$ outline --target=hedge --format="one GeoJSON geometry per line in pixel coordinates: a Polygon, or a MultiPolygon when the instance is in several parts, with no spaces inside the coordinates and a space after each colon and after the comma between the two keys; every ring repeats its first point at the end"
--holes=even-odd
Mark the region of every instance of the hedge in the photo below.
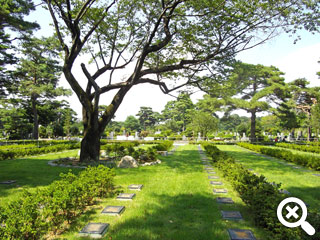
{"type": "Polygon", "coordinates": [[[292,229],[284,227],[279,221],[276,214],[276,210],[279,204],[286,196],[279,192],[280,184],[275,184],[268,183],[263,175],[257,176],[246,169],[240,164],[236,163],[234,159],[218,149],[214,144],[204,143],[202,145],[205,149],[207,153],[214,160],[214,165],[222,171],[224,178],[225,176],[239,194],[244,203],[249,207],[250,211],[254,213],[253,217],[256,225],[262,227],[272,234],[273,239],[282,240],[290,240],[294,239],[298,240],[305,239],[320,239],[320,214],[312,210],[308,209],[308,222],[316,228],[316,234],[311,237],[304,232],[301,228],[292,228],[292,229]]]}
{"type": "Polygon", "coordinates": [[[239,146],[267,155],[278,158],[301,165],[311,168],[315,170],[320,170],[320,156],[315,156],[307,154],[292,153],[291,151],[287,150],[280,149],[261,146],[262,145],[257,145],[246,143],[238,143],[239,146]]]}
{"type": "Polygon", "coordinates": [[[44,147],[38,148],[39,147],[29,148],[15,148],[8,150],[1,150],[0,148],[0,160],[4,160],[16,158],[22,156],[35,155],[47,153],[52,152],[57,152],[65,150],[74,149],[80,148],[80,143],[71,143],[69,144],[59,144],[51,146],[44,147]]]}
{"type": "Polygon", "coordinates": [[[287,143],[277,143],[276,146],[279,147],[292,149],[300,151],[316,153],[320,153],[320,147],[316,145],[316,146],[303,145],[287,143]]]}
{"type": "Polygon", "coordinates": [[[95,197],[106,197],[111,196],[114,192],[114,185],[113,181],[115,173],[112,170],[101,165],[97,167],[89,167],[83,171],[77,176],[70,172],[66,174],[61,174],[61,179],[54,182],[45,189],[39,189],[33,193],[25,191],[20,199],[14,201],[3,207],[0,207],[0,239],[13,239],[17,240],[36,239],[40,239],[50,232],[57,232],[57,230],[65,228],[65,223],[68,222],[69,224],[75,220],[75,218],[84,212],[87,206],[92,205],[95,197]]]}

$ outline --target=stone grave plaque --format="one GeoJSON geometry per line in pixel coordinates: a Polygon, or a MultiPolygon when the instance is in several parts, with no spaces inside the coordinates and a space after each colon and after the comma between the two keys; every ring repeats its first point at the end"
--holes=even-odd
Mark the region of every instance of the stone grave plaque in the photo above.
{"type": "Polygon", "coordinates": [[[79,232],[79,236],[85,237],[98,238],[102,238],[105,233],[107,232],[109,225],[108,223],[89,223],[79,232]]]}
{"type": "Polygon", "coordinates": [[[205,170],[215,170],[211,167],[206,167],[205,170]]]}
{"type": "Polygon", "coordinates": [[[121,195],[120,193],[116,199],[119,200],[124,200],[124,201],[128,200],[132,200],[135,196],[135,194],[125,193],[121,193],[121,195]]]}
{"type": "Polygon", "coordinates": [[[292,166],[292,168],[297,169],[301,169],[301,167],[299,166],[292,166]]]}
{"type": "Polygon", "coordinates": [[[143,187],[143,185],[141,184],[132,184],[128,186],[129,190],[136,190],[141,191],[141,190],[143,187]]]}
{"type": "Polygon", "coordinates": [[[320,174],[312,174],[315,176],[320,177],[320,174]]]}
{"type": "Polygon", "coordinates": [[[234,202],[231,198],[221,197],[217,197],[216,200],[218,203],[227,204],[233,204],[234,202]]]}
{"type": "Polygon", "coordinates": [[[214,190],[213,188],[213,192],[217,194],[222,193],[227,193],[227,189],[219,189],[215,188],[214,190]]]}
{"type": "Polygon", "coordinates": [[[0,182],[0,184],[4,184],[8,185],[18,182],[15,180],[8,180],[6,181],[0,182]]]}
{"type": "Polygon", "coordinates": [[[223,185],[223,183],[219,181],[210,181],[210,184],[213,185],[223,185]]]}
{"type": "Polygon", "coordinates": [[[208,176],[208,179],[219,179],[219,177],[217,176],[208,176]]]}
{"type": "Polygon", "coordinates": [[[216,174],[216,172],[214,171],[207,171],[208,174],[216,174]]]}
{"type": "Polygon", "coordinates": [[[238,211],[221,211],[222,217],[223,219],[228,220],[241,220],[243,219],[241,213],[238,211]]]}
{"type": "Polygon", "coordinates": [[[288,191],[284,189],[280,189],[282,190],[279,190],[279,192],[285,194],[289,195],[292,194],[288,191]]]}
{"type": "Polygon", "coordinates": [[[256,239],[253,234],[250,230],[234,229],[228,229],[228,232],[231,240],[256,240],[256,239]]]}
{"type": "Polygon", "coordinates": [[[125,207],[123,206],[106,206],[108,207],[104,208],[102,212],[101,212],[102,214],[113,215],[121,215],[122,213],[125,209],[125,207]]]}

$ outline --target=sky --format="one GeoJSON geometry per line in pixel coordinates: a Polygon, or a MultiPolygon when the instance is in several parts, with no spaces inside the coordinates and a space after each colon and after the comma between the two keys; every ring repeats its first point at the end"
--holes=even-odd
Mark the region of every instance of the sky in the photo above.
{"type": "MultiPolygon", "coordinates": [[[[285,81],[289,82],[298,78],[305,78],[311,83],[310,86],[320,86],[320,80],[316,74],[320,69],[320,65],[318,62],[320,59],[320,47],[319,34],[314,35],[305,31],[300,31],[301,40],[294,44],[294,38],[284,34],[270,40],[264,44],[238,54],[236,58],[244,62],[252,64],[262,64],[268,66],[272,65],[275,66],[285,73],[285,81]]],[[[124,121],[127,116],[137,114],[141,106],[152,107],[153,111],[161,112],[167,102],[176,98],[162,93],[158,86],[147,84],[142,84],[138,86],[135,86],[128,92],[116,113],[115,121],[124,121]]],[[[35,21],[39,23],[42,29],[34,34],[38,37],[42,36],[51,36],[53,28],[50,25],[51,19],[47,11],[38,6],[37,10],[28,17],[28,21],[35,21]]],[[[72,109],[78,113],[78,117],[81,118],[81,106],[75,94],[65,99],[69,102],[72,109]]],[[[101,104],[107,105],[111,101],[112,97],[115,92],[111,92],[101,98],[101,104]]],[[[199,91],[190,96],[194,103],[203,97],[203,93],[199,91]]],[[[68,88],[70,87],[62,75],[60,85],[68,88]]],[[[80,71],[80,60],[75,67],[75,71],[80,71]]],[[[245,113],[240,111],[238,114],[245,115],[245,113]]],[[[178,92],[173,94],[177,96],[178,92]]]]}

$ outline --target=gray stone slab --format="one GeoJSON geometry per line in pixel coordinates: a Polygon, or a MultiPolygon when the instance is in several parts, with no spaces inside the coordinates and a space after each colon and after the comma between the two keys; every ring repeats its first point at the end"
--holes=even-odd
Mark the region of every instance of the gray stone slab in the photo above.
{"type": "Polygon", "coordinates": [[[219,179],[219,177],[217,176],[208,176],[208,179],[219,179]]]}
{"type": "Polygon", "coordinates": [[[228,229],[229,237],[230,235],[230,240],[256,240],[255,236],[253,234],[250,230],[236,229],[228,229]]]}
{"type": "Polygon", "coordinates": [[[108,206],[106,207],[105,207],[101,213],[103,214],[112,215],[121,215],[125,209],[125,207],[123,206],[108,206]]]}
{"type": "Polygon", "coordinates": [[[118,195],[116,199],[119,200],[124,200],[124,201],[128,200],[128,201],[132,200],[135,196],[137,194],[124,193],[122,193],[118,195]]]}
{"type": "Polygon", "coordinates": [[[292,166],[292,168],[297,169],[301,169],[303,167],[297,166],[292,166]]]}
{"type": "Polygon", "coordinates": [[[311,174],[318,177],[320,177],[320,174],[311,174]]]}
{"type": "Polygon", "coordinates": [[[250,169],[252,168],[248,169],[250,171],[254,171],[254,169],[250,169]]]}
{"type": "Polygon", "coordinates": [[[207,165],[203,165],[206,167],[214,167],[211,165],[205,164],[207,165]]]}
{"type": "Polygon", "coordinates": [[[234,204],[234,200],[233,202],[232,198],[221,197],[217,197],[216,200],[218,203],[225,204],[234,204]]]}
{"type": "Polygon", "coordinates": [[[219,189],[215,188],[214,187],[213,192],[217,194],[222,193],[227,193],[228,192],[227,189],[223,189],[217,188],[219,189]]]}
{"type": "Polygon", "coordinates": [[[210,181],[210,184],[213,185],[223,185],[223,183],[219,181],[210,181]]]}
{"type": "Polygon", "coordinates": [[[128,186],[128,189],[131,190],[136,190],[141,191],[143,187],[143,185],[141,184],[132,184],[128,186]]]}
{"type": "Polygon", "coordinates": [[[292,194],[288,191],[284,189],[280,189],[279,192],[287,195],[291,195],[292,194]]]}
{"type": "Polygon", "coordinates": [[[207,171],[208,174],[216,174],[216,172],[214,171],[207,171]]]}
{"type": "Polygon", "coordinates": [[[228,220],[241,220],[243,219],[241,213],[238,211],[221,211],[222,217],[223,219],[228,220]]]}
{"type": "Polygon", "coordinates": [[[0,182],[0,184],[3,184],[8,185],[18,182],[15,180],[8,180],[6,181],[0,182]]]}
{"type": "Polygon", "coordinates": [[[107,231],[109,226],[109,224],[107,223],[89,223],[79,232],[79,236],[84,237],[98,238],[102,238],[107,231]]]}
{"type": "Polygon", "coordinates": [[[211,167],[206,167],[205,170],[215,170],[211,167]]]}

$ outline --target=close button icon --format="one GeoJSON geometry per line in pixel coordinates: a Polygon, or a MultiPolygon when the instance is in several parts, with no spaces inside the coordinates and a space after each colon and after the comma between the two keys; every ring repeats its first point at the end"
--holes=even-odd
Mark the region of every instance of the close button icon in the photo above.
{"type": "Polygon", "coordinates": [[[278,205],[277,212],[277,216],[279,220],[283,225],[287,227],[292,228],[300,226],[308,235],[313,235],[315,234],[315,230],[313,226],[306,221],[307,215],[307,208],[304,202],[301,200],[297,198],[293,197],[290,197],[285,199],[278,205]],[[302,210],[302,214],[301,219],[295,222],[289,222],[285,220],[283,216],[282,211],[284,207],[284,206],[289,203],[294,203],[298,204],[293,208],[289,206],[286,207],[287,212],[288,212],[285,216],[286,219],[289,219],[294,218],[298,220],[299,216],[297,212],[299,208],[297,205],[299,205],[302,210]]]}

